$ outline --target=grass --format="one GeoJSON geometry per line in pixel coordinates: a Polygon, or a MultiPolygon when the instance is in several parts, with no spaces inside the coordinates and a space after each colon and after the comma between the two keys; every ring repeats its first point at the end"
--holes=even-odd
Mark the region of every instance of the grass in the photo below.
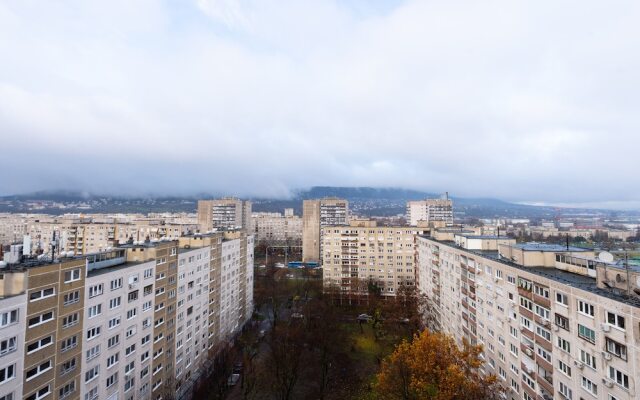
{"type": "Polygon", "coordinates": [[[398,342],[398,338],[391,336],[383,336],[376,340],[373,328],[368,324],[363,324],[361,332],[359,324],[354,322],[346,322],[341,324],[340,328],[345,336],[343,351],[351,361],[352,367],[357,376],[353,383],[357,385],[347,398],[354,400],[359,400],[372,399],[372,388],[375,383],[375,377],[380,367],[380,363],[385,357],[391,353],[398,342]]]}

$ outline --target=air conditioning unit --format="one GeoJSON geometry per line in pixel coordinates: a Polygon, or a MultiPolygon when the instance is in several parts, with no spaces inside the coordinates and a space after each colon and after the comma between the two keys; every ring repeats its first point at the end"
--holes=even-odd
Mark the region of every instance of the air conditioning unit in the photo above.
{"type": "Polygon", "coordinates": [[[532,350],[527,348],[526,350],[525,348],[525,353],[529,356],[533,356],[533,354],[532,350]]]}
{"type": "Polygon", "coordinates": [[[603,351],[602,354],[602,356],[605,360],[610,361],[612,359],[612,355],[609,353],[605,351],[603,351]]]}
{"type": "Polygon", "coordinates": [[[498,282],[499,280],[498,276],[497,278],[496,276],[494,279],[494,282],[498,282]]]}
{"type": "Polygon", "coordinates": [[[557,332],[558,332],[560,328],[558,327],[560,326],[554,325],[553,328],[554,331],[557,332]]]}
{"type": "Polygon", "coordinates": [[[542,326],[549,327],[550,327],[550,322],[546,320],[544,320],[542,324],[544,325],[542,326]]]}
{"type": "Polygon", "coordinates": [[[603,383],[605,386],[610,388],[613,387],[613,381],[609,380],[611,379],[603,378],[603,383]]]}
{"type": "Polygon", "coordinates": [[[583,369],[584,367],[584,363],[580,361],[576,360],[574,360],[574,365],[579,369],[583,369]]]}
{"type": "Polygon", "coordinates": [[[610,332],[611,328],[608,324],[602,324],[601,327],[602,331],[605,332],[610,332]]]}

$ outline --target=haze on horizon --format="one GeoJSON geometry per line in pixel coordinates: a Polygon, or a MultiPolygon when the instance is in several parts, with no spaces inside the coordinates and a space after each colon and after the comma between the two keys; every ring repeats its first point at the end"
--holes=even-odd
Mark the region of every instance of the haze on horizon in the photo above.
{"type": "Polygon", "coordinates": [[[583,1],[551,2],[395,1],[197,0],[181,2],[141,0],[37,2],[16,0],[0,3],[0,135],[0,169],[3,173],[0,195],[59,189],[118,194],[184,194],[223,192],[247,196],[285,197],[292,189],[318,185],[396,187],[545,204],[615,204],[620,208],[640,206],[640,181],[638,177],[640,65],[640,3],[583,1]]]}

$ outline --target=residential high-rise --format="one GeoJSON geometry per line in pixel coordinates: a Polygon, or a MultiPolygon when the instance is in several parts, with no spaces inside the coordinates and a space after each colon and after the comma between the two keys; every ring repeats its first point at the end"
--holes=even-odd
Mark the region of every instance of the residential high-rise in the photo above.
{"type": "Polygon", "coordinates": [[[447,199],[428,199],[417,201],[408,201],[407,204],[407,216],[406,214],[407,223],[412,226],[418,226],[419,222],[426,226],[431,225],[437,227],[448,226],[453,224],[453,204],[451,199],[445,198],[447,199]]]}
{"type": "Polygon", "coordinates": [[[296,245],[300,245],[302,241],[302,218],[291,213],[287,215],[283,215],[279,213],[253,213],[252,222],[255,232],[255,237],[257,242],[264,241],[270,243],[274,243],[296,245]]]}
{"type": "Polygon", "coordinates": [[[431,299],[431,327],[483,347],[484,372],[496,375],[506,390],[506,399],[582,399],[629,400],[638,398],[640,367],[640,288],[637,280],[640,275],[638,268],[600,261],[592,250],[549,244],[516,244],[515,240],[501,237],[461,235],[452,240],[438,240],[427,237],[417,237],[418,288],[431,299]]]}
{"type": "Polygon", "coordinates": [[[393,296],[403,286],[414,287],[416,282],[414,240],[417,235],[426,233],[425,229],[412,227],[376,226],[375,221],[357,220],[352,220],[349,226],[329,226],[322,228],[323,252],[322,266],[323,272],[323,283],[326,291],[337,289],[343,294],[367,295],[371,284],[375,284],[380,290],[382,295],[393,296]]]}
{"type": "Polygon", "coordinates": [[[227,231],[208,234],[183,236],[176,240],[150,240],[129,243],[105,252],[50,261],[25,258],[0,265],[0,332],[2,336],[0,355],[0,399],[51,399],[159,399],[171,395],[180,399],[190,399],[191,386],[203,371],[210,369],[213,358],[244,325],[253,312],[253,237],[242,231],[227,231]]]}
{"type": "Polygon", "coordinates": [[[303,262],[321,262],[321,229],[326,226],[332,226],[347,225],[349,218],[349,208],[347,200],[335,198],[323,198],[325,199],[307,200],[303,200],[303,234],[302,238],[303,246],[303,262]]]}
{"type": "Polygon", "coordinates": [[[252,233],[251,217],[252,202],[246,201],[235,198],[222,198],[211,200],[198,200],[198,222],[201,232],[208,232],[214,229],[223,230],[228,230],[243,229],[252,233]]]}

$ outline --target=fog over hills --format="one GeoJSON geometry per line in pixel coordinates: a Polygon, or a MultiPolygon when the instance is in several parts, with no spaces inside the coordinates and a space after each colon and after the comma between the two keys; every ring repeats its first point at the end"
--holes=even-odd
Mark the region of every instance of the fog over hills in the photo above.
{"type": "MultiPolygon", "coordinates": [[[[156,195],[127,197],[69,191],[44,191],[32,193],[0,197],[0,212],[22,212],[58,214],[67,213],[99,213],[132,212],[144,213],[155,212],[195,212],[197,199],[220,197],[228,194],[203,193],[190,196],[162,196],[156,195]]],[[[281,211],[285,208],[295,208],[297,215],[302,213],[302,200],[334,196],[349,200],[351,208],[356,214],[367,216],[389,216],[405,213],[406,201],[446,196],[445,194],[398,188],[346,187],[319,186],[306,189],[295,190],[290,198],[252,198],[254,211],[281,211]]],[[[490,198],[464,198],[450,195],[454,202],[454,206],[457,216],[480,217],[516,217],[551,218],[559,214],[585,213],[585,211],[619,215],[625,212],[575,208],[564,208],[518,204],[490,198]]]]}

